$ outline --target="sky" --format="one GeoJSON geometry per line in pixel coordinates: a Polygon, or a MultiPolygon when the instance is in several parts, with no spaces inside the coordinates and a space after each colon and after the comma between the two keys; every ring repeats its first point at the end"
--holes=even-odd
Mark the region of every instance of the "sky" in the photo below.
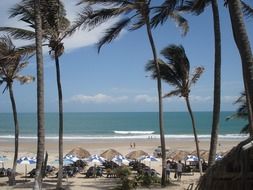
{"type": "MultiPolygon", "coordinates": [[[[98,55],[96,43],[103,35],[105,29],[113,25],[119,18],[116,18],[89,32],[81,30],[76,33],[71,37],[64,41],[65,49],[65,53],[60,57],[61,77],[65,112],[154,112],[158,111],[158,106],[156,82],[150,78],[150,73],[145,72],[145,65],[148,60],[152,59],[152,54],[145,28],[130,32],[125,30],[121,33],[119,38],[110,43],[103,46],[100,53],[98,55]]],[[[158,53],[165,47],[171,44],[183,45],[189,60],[192,69],[198,66],[205,66],[205,71],[197,83],[192,88],[190,96],[193,111],[211,111],[213,106],[213,78],[214,52],[213,27],[211,7],[208,7],[204,13],[199,16],[184,15],[187,19],[190,27],[187,35],[183,37],[180,30],[173,21],[169,20],[162,26],[152,30],[158,53]]],[[[221,111],[231,111],[236,110],[237,106],[233,104],[243,90],[242,74],[240,57],[234,42],[227,8],[223,7],[222,1],[219,2],[222,38],[222,78],[221,111]]],[[[44,48],[45,95],[45,112],[57,112],[58,108],[58,100],[56,81],[56,74],[54,61],[48,56],[48,49],[44,48]]],[[[36,112],[36,81],[30,84],[20,85],[17,81],[14,85],[14,93],[18,112],[36,112]]],[[[22,22],[17,20],[8,18],[8,10],[19,0],[10,0],[6,1],[0,1],[0,26],[10,26],[25,27],[22,22]]],[[[164,111],[186,111],[186,107],[184,99],[176,97],[164,99],[164,111]]],[[[67,17],[73,21],[81,7],[76,6],[77,0],[63,0],[67,13],[67,17]]],[[[12,112],[8,91],[0,95],[0,112],[12,112]]],[[[34,59],[30,59],[30,65],[21,72],[24,74],[36,76],[36,64],[34,59]]],[[[253,19],[246,19],[245,22],[251,45],[253,44],[253,19]]],[[[174,88],[163,82],[163,93],[173,90],[174,88]]],[[[24,42],[15,41],[16,46],[24,45],[24,42]]],[[[2,85],[0,88],[1,92],[5,87],[2,85]]]]}

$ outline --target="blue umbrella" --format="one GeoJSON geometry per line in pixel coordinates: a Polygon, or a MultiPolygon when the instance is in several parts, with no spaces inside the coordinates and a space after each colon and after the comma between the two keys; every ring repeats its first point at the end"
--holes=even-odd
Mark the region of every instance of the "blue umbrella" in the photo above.
{"type": "Polygon", "coordinates": [[[89,157],[86,161],[91,163],[98,164],[103,164],[105,161],[106,160],[102,157],[98,155],[93,155],[89,157]]]}
{"type": "Polygon", "coordinates": [[[145,161],[149,162],[149,167],[151,167],[151,162],[156,162],[160,160],[158,159],[153,156],[148,156],[150,155],[147,156],[143,155],[145,156],[141,156],[139,159],[140,161],[144,161],[145,163],[145,161]]]}
{"type": "MultiPolygon", "coordinates": [[[[67,158],[63,158],[63,166],[67,166],[72,164],[75,162],[72,160],[67,158]]],[[[52,162],[50,163],[55,164],[59,164],[59,159],[57,159],[52,162]]]]}
{"type": "Polygon", "coordinates": [[[197,162],[198,161],[198,157],[194,155],[187,155],[185,159],[185,161],[192,162],[197,162]]]}
{"type": "Polygon", "coordinates": [[[113,157],[112,160],[114,162],[119,165],[123,164],[128,165],[129,164],[129,160],[123,156],[121,155],[117,155],[113,157]]]}
{"type": "Polygon", "coordinates": [[[216,155],[215,160],[216,161],[222,160],[223,156],[219,155],[216,155]]]}
{"type": "Polygon", "coordinates": [[[19,164],[25,165],[25,179],[26,181],[27,173],[27,165],[34,164],[36,164],[36,158],[34,157],[30,157],[22,156],[24,157],[20,157],[17,161],[18,165],[19,164]]]}
{"type": "Polygon", "coordinates": [[[64,155],[64,159],[68,159],[73,161],[74,162],[78,161],[76,160],[81,160],[77,157],[73,155],[69,154],[65,156],[64,155]]]}

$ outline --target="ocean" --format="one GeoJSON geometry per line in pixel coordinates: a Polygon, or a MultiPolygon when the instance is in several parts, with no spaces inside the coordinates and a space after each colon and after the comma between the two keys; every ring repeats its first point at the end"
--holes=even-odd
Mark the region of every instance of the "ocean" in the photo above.
{"type": "MultiPolygon", "coordinates": [[[[93,139],[134,138],[159,138],[158,113],[154,112],[95,112],[89,113],[83,112],[85,113],[64,113],[64,139],[93,139]]],[[[191,121],[188,112],[164,112],[164,126],[166,138],[192,138],[193,136],[191,121]]],[[[243,120],[232,120],[226,121],[226,118],[235,112],[221,112],[220,127],[220,137],[225,138],[245,138],[245,135],[239,134],[241,129],[247,122],[243,120]]],[[[20,128],[20,139],[32,139],[36,138],[37,132],[37,128],[36,113],[19,113],[18,116],[20,128]]],[[[194,112],[195,119],[199,138],[210,138],[212,119],[212,112],[194,112]]],[[[12,115],[11,113],[0,113],[0,138],[14,138],[14,127],[12,115]]],[[[58,133],[58,113],[45,113],[45,128],[46,138],[51,139],[57,139],[58,133]]]]}

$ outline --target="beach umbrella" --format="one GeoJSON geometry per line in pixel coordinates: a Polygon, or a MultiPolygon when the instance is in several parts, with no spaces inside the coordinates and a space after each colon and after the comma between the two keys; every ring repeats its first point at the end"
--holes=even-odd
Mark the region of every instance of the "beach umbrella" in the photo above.
{"type": "Polygon", "coordinates": [[[68,155],[72,155],[77,157],[81,159],[87,158],[92,155],[86,150],[80,147],[76,147],[74,148],[68,153],[66,154],[68,155]]]}
{"type": "Polygon", "coordinates": [[[149,154],[141,150],[135,150],[137,151],[133,151],[127,154],[126,157],[126,158],[134,160],[136,160],[140,157],[144,155],[146,156],[149,154]]]}
{"type": "Polygon", "coordinates": [[[105,161],[106,160],[102,157],[98,155],[92,155],[87,159],[86,160],[86,161],[94,164],[95,165],[100,165],[104,163],[105,161]]]}
{"type": "Polygon", "coordinates": [[[187,155],[185,159],[186,163],[187,161],[190,162],[197,162],[198,161],[198,157],[194,155],[187,155]]]}
{"type": "Polygon", "coordinates": [[[99,155],[101,156],[107,160],[109,161],[113,159],[115,156],[121,155],[123,155],[114,149],[108,149],[101,154],[99,155]]]}
{"type": "Polygon", "coordinates": [[[0,157],[0,163],[2,163],[2,168],[4,168],[4,162],[8,160],[8,158],[6,156],[2,155],[0,157]]]}
{"type": "Polygon", "coordinates": [[[123,156],[121,155],[116,155],[116,156],[112,158],[112,161],[119,165],[123,165],[121,164],[128,165],[129,164],[129,160],[123,156]]]}
{"type": "Polygon", "coordinates": [[[36,164],[36,158],[35,157],[31,157],[23,156],[24,157],[20,157],[17,161],[18,164],[25,165],[25,179],[26,181],[27,173],[27,165],[34,164],[36,164]]]}
{"type": "Polygon", "coordinates": [[[154,157],[155,156],[151,156],[147,155],[149,156],[142,156],[137,160],[145,162],[149,162],[149,167],[151,167],[151,162],[156,162],[160,160],[154,157]]]}
{"type": "MultiPolygon", "coordinates": [[[[67,166],[72,164],[75,162],[72,160],[67,158],[63,158],[63,166],[67,166]]],[[[59,159],[57,159],[52,162],[50,163],[53,164],[59,164],[59,159]]]]}
{"type": "Polygon", "coordinates": [[[222,160],[223,156],[219,155],[216,154],[215,161],[217,161],[222,160]]]}
{"type": "Polygon", "coordinates": [[[179,161],[180,160],[184,160],[187,155],[189,155],[189,152],[188,151],[180,150],[177,150],[170,152],[168,156],[170,158],[173,160],[175,160],[179,161]]]}
{"type": "Polygon", "coordinates": [[[80,160],[80,158],[78,158],[78,157],[74,155],[69,154],[65,156],[64,159],[71,160],[74,162],[77,162],[75,161],[80,160]]]}

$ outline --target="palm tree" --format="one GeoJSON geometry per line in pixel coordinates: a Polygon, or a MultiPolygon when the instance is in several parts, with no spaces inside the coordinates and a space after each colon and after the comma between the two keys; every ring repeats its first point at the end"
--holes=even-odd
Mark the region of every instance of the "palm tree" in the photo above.
{"type": "MultiPolygon", "coordinates": [[[[85,27],[92,28],[104,22],[113,17],[121,16],[119,21],[110,28],[106,30],[105,36],[101,38],[98,43],[98,53],[104,44],[109,43],[119,36],[120,32],[125,28],[129,27],[130,31],[139,29],[143,26],[145,26],[152,52],[157,72],[159,73],[159,66],[157,60],[157,53],[151,29],[151,21],[150,17],[152,9],[151,4],[151,0],[134,0],[136,1],[128,0],[111,0],[107,1],[101,0],[81,0],[80,4],[85,3],[85,5],[110,5],[106,7],[102,6],[102,8],[93,11],[91,7],[87,7],[80,15],[79,20],[76,21],[77,25],[81,26],[81,23],[85,24],[85,27]]],[[[166,185],[166,164],[165,143],[163,121],[163,114],[162,93],[161,78],[158,73],[157,79],[157,89],[159,104],[159,121],[160,137],[162,153],[162,176],[161,185],[164,186],[166,185]]],[[[183,21],[184,21],[177,13],[173,14],[173,19],[178,22],[180,26],[187,28],[186,25],[182,25],[183,21]]],[[[174,4],[172,1],[172,7],[174,4]]]]}
{"type": "MultiPolygon", "coordinates": [[[[194,116],[190,104],[189,97],[191,86],[197,82],[204,70],[204,67],[197,67],[190,78],[190,64],[188,59],[185,53],[183,46],[171,45],[162,50],[161,53],[167,60],[167,63],[160,59],[159,62],[160,73],[161,79],[173,86],[175,86],[175,90],[168,93],[163,97],[177,96],[184,97],[186,102],[187,108],[191,118],[192,126],[195,140],[197,155],[199,159],[199,163],[200,175],[202,175],[202,165],[200,159],[199,147],[199,143],[196,130],[194,116]]],[[[146,65],[146,70],[152,72],[152,77],[157,79],[158,74],[153,60],[146,65]]]]}
{"type": "Polygon", "coordinates": [[[250,136],[253,136],[253,74],[252,70],[253,66],[253,58],[250,44],[245,26],[244,22],[243,17],[242,5],[240,0],[235,0],[231,1],[225,1],[228,6],[233,32],[234,40],[236,44],[241,57],[243,75],[245,92],[248,108],[248,117],[250,128],[250,136]]]}
{"type": "Polygon", "coordinates": [[[213,105],[213,111],[212,126],[209,157],[208,163],[209,165],[213,165],[215,161],[215,157],[216,155],[218,138],[219,128],[220,115],[221,89],[221,36],[220,25],[219,12],[218,7],[217,0],[190,0],[185,2],[185,5],[183,5],[183,10],[192,12],[197,15],[199,15],[203,12],[205,8],[211,4],[212,8],[213,17],[214,39],[215,48],[214,63],[214,76],[213,105]]]}
{"type": "Polygon", "coordinates": [[[13,84],[14,80],[18,80],[22,84],[30,82],[34,80],[34,77],[29,76],[25,76],[19,75],[19,73],[26,65],[27,67],[28,62],[26,62],[30,55],[34,52],[35,48],[35,47],[31,45],[27,46],[19,47],[20,48],[15,47],[12,41],[9,36],[3,36],[1,37],[0,38],[0,84],[6,83],[6,85],[3,92],[8,89],[12,107],[13,115],[15,130],[15,147],[13,163],[12,171],[11,176],[9,181],[9,185],[15,185],[15,179],[17,160],[18,156],[19,142],[19,125],[16,106],[15,99],[13,91],[13,84]]]}
{"type": "Polygon", "coordinates": [[[44,125],[45,125],[44,104],[44,66],[43,61],[42,40],[42,36],[43,32],[42,27],[42,23],[40,5],[40,0],[34,0],[34,2],[33,6],[35,11],[34,10],[35,20],[35,32],[36,48],[36,52],[37,74],[37,126],[38,130],[37,135],[38,133],[37,142],[37,157],[36,170],[35,181],[33,189],[38,190],[42,189],[42,165],[44,161],[45,143],[45,129],[44,125]]]}
{"type": "MultiPolygon", "coordinates": [[[[63,5],[59,0],[55,0],[47,1],[43,0],[40,7],[43,17],[42,21],[43,35],[43,39],[48,41],[48,46],[50,49],[49,53],[55,62],[56,68],[57,83],[59,106],[59,164],[58,179],[57,188],[60,189],[62,188],[62,179],[63,157],[63,103],[61,82],[60,71],[60,64],[59,57],[64,53],[64,49],[63,40],[70,35],[73,34],[74,29],[70,24],[69,20],[64,16],[66,16],[66,12],[63,5]]],[[[32,4],[32,0],[25,0],[22,4],[18,4],[11,9],[11,17],[20,16],[22,20],[29,24],[34,30],[34,8],[28,5],[32,4]]],[[[32,36],[34,36],[33,32],[18,28],[8,27],[2,27],[1,30],[9,32],[12,35],[17,38],[26,39],[31,39],[32,36]]]]}
{"type": "MultiPolygon", "coordinates": [[[[248,111],[246,97],[245,92],[243,92],[240,97],[236,100],[234,104],[238,104],[239,106],[236,111],[236,113],[226,118],[226,120],[236,119],[240,119],[247,120],[248,116],[248,111]]],[[[250,132],[249,129],[249,124],[247,124],[241,129],[240,133],[243,133],[248,134],[250,132]]]]}

